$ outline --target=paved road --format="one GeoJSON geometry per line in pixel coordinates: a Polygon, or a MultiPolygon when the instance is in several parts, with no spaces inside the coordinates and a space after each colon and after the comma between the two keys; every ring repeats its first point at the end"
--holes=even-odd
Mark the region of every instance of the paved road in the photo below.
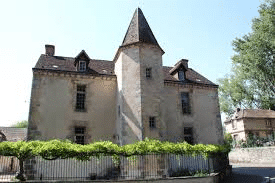
{"type": "Polygon", "coordinates": [[[264,177],[275,177],[275,167],[252,167],[233,165],[232,170],[232,176],[225,179],[224,183],[261,183],[265,180],[264,177]]]}

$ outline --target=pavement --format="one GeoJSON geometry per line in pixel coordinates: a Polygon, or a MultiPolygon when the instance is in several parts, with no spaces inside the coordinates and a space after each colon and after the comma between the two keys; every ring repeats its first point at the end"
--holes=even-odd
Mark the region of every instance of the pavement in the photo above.
{"type": "Polygon", "coordinates": [[[242,163],[238,164],[231,164],[232,166],[232,174],[230,177],[226,177],[224,181],[222,182],[227,183],[262,183],[265,181],[265,177],[275,177],[275,164],[269,163],[264,163],[266,164],[260,163],[256,164],[255,162],[254,164],[248,163],[242,163]]]}

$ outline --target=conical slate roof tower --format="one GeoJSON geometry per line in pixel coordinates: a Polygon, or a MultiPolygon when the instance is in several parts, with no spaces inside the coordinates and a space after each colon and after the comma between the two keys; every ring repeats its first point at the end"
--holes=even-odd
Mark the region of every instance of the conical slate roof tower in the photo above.
{"type": "Polygon", "coordinates": [[[122,46],[124,46],[135,43],[139,43],[139,42],[152,44],[157,46],[160,47],[157,41],[154,36],[152,31],[145,18],[140,8],[137,8],[135,11],[132,19],[129,26],[123,41],[122,46]]]}

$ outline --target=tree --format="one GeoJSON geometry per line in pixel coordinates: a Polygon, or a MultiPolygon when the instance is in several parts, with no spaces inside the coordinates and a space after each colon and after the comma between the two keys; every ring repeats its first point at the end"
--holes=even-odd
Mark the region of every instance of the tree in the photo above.
{"type": "Polygon", "coordinates": [[[240,38],[236,38],[232,43],[235,54],[232,58],[232,69],[231,74],[222,79],[219,79],[220,88],[219,92],[221,111],[225,113],[229,116],[231,115],[236,107],[249,108],[271,109],[275,110],[275,0],[269,0],[259,6],[259,16],[252,21],[252,32],[240,38]]]}
{"type": "Polygon", "coordinates": [[[27,128],[28,126],[28,121],[26,120],[21,121],[17,122],[14,126],[13,124],[12,127],[21,128],[27,128]]]}

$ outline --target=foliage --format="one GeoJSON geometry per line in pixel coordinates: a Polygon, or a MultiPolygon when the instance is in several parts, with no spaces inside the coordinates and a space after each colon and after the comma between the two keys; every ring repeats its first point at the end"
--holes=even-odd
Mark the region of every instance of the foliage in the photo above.
{"type": "Polygon", "coordinates": [[[189,176],[200,177],[208,176],[209,174],[210,173],[206,170],[200,170],[194,171],[187,169],[180,169],[176,171],[171,174],[171,177],[189,176]]]}
{"type": "Polygon", "coordinates": [[[206,157],[213,153],[227,153],[231,150],[228,146],[220,145],[205,145],[201,144],[191,145],[187,143],[182,143],[162,142],[158,140],[152,140],[146,139],[146,140],[137,142],[133,144],[128,144],[123,146],[119,146],[109,141],[104,141],[96,142],[91,144],[83,145],[75,144],[69,141],[54,140],[46,141],[32,141],[24,142],[26,141],[10,142],[0,142],[0,155],[9,156],[15,156],[19,159],[24,159],[31,156],[41,156],[42,158],[50,160],[58,158],[75,158],[81,160],[90,160],[94,156],[99,157],[103,155],[112,155],[115,161],[120,161],[118,156],[123,155],[127,156],[144,155],[150,153],[163,153],[184,154],[195,155],[200,154],[206,157]]]}
{"type": "Polygon", "coordinates": [[[218,81],[220,88],[219,92],[221,111],[225,113],[229,116],[231,115],[236,107],[249,108],[275,109],[275,51],[275,0],[270,0],[262,4],[259,9],[259,16],[252,21],[252,32],[240,38],[236,38],[232,43],[235,54],[232,58],[232,73],[224,78],[218,81]]]}
{"type": "Polygon", "coordinates": [[[28,121],[26,120],[22,120],[24,121],[20,121],[13,125],[12,126],[12,127],[21,128],[27,128],[28,126],[28,121]]]}
{"type": "Polygon", "coordinates": [[[224,136],[224,145],[228,146],[230,148],[234,147],[233,146],[233,139],[230,133],[225,133],[224,136]]]}
{"type": "Polygon", "coordinates": [[[268,136],[269,137],[258,137],[252,134],[248,134],[247,140],[245,141],[241,140],[237,141],[233,141],[232,143],[232,147],[235,148],[242,147],[240,148],[245,148],[258,147],[271,146],[275,144],[275,135],[273,131],[273,134],[268,136]]]}

